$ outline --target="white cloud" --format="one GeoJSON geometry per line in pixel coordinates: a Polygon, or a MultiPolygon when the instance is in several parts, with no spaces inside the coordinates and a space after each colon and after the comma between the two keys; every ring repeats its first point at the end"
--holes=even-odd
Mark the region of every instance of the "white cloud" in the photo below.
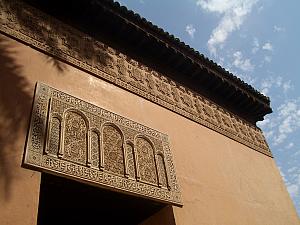
{"type": "Polygon", "coordinates": [[[298,171],[298,167],[294,166],[295,167],[292,167],[287,170],[289,172],[287,173],[292,173],[296,171],[297,169],[298,171]]]}
{"type": "Polygon", "coordinates": [[[272,57],[270,56],[264,56],[264,61],[268,63],[270,63],[272,59],[272,57]]]}
{"type": "Polygon", "coordinates": [[[297,196],[298,196],[299,190],[299,185],[295,184],[289,184],[288,186],[287,184],[287,189],[291,197],[294,198],[297,196]]]}
{"type": "Polygon", "coordinates": [[[266,95],[268,94],[270,88],[271,88],[273,84],[274,83],[269,80],[271,79],[264,79],[266,80],[262,80],[261,84],[261,88],[260,88],[262,93],[266,95]]]}
{"type": "Polygon", "coordinates": [[[284,133],[281,133],[281,132],[275,137],[274,138],[273,144],[276,145],[274,146],[281,144],[287,137],[288,136],[284,133]]]}
{"type": "Polygon", "coordinates": [[[222,66],[223,65],[225,60],[224,57],[219,57],[219,62],[222,66]]]}
{"type": "Polygon", "coordinates": [[[268,118],[266,118],[262,121],[258,121],[257,124],[259,127],[265,127],[270,121],[270,119],[268,118]]]}
{"type": "Polygon", "coordinates": [[[238,72],[234,72],[233,70],[233,74],[234,74],[248,84],[253,85],[251,86],[255,86],[256,80],[256,78],[246,74],[239,74],[238,72]]]}
{"type": "Polygon", "coordinates": [[[296,151],[293,155],[293,157],[300,156],[300,150],[298,151],[296,151]]]}
{"type": "MultiPolygon", "coordinates": [[[[274,146],[279,146],[282,150],[286,149],[290,149],[294,152],[295,145],[292,141],[286,142],[289,138],[299,134],[300,130],[300,98],[296,99],[288,99],[283,102],[279,107],[275,108],[274,113],[266,117],[265,121],[258,122],[257,125],[262,128],[266,138],[271,146],[278,149],[279,148],[274,146]]],[[[283,88],[287,82],[283,81],[282,77],[278,77],[274,79],[269,78],[261,83],[261,88],[263,93],[267,94],[271,88],[274,93],[273,88],[275,87],[283,88]]],[[[300,155],[300,151],[296,154],[300,155]]],[[[297,157],[293,155],[292,157],[297,157]]]]}
{"type": "Polygon", "coordinates": [[[264,132],[264,134],[266,139],[271,139],[273,137],[274,133],[274,131],[272,130],[268,130],[270,131],[264,132]]]}
{"type": "MultiPolygon", "coordinates": [[[[224,67],[227,71],[231,71],[232,75],[233,74],[248,84],[252,86],[256,86],[257,78],[257,77],[252,76],[248,74],[240,73],[242,71],[238,71],[234,69],[236,68],[233,68],[233,64],[230,63],[226,66],[228,67],[224,67]]],[[[229,56],[232,57],[232,55],[229,56]]]]}
{"type": "Polygon", "coordinates": [[[289,81],[285,82],[282,87],[283,87],[283,90],[285,93],[289,90],[293,88],[293,84],[292,86],[290,79],[289,81]]]}
{"type": "Polygon", "coordinates": [[[295,101],[289,101],[285,103],[280,106],[279,106],[278,110],[279,108],[279,115],[283,117],[287,117],[291,115],[291,114],[296,112],[297,110],[297,105],[295,101]]]}
{"type": "Polygon", "coordinates": [[[186,26],[185,30],[191,38],[194,38],[194,33],[195,35],[196,30],[192,24],[190,24],[186,26]]]}
{"type": "Polygon", "coordinates": [[[260,47],[259,42],[257,38],[254,38],[253,41],[253,47],[251,51],[254,55],[259,49],[259,45],[260,47]]]}
{"type": "Polygon", "coordinates": [[[278,107],[278,116],[277,121],[278,119],[278,125],[277,134],[274,138],[274,142],[273,140],[274,145],[276,145],[280,144],[287,138],[289,134],[293,133],[300,128],[300,101],[298,100],[291,100],[286,102],[278,107]]]}
{"type": "Polygon", "coordinates": [[[201,8],[209,12],[220,14],[223,15],[217,26],[212,32],[208,41],[208,48],[211,54],[216,56],[218,48],[222,48],[224,43],[228,37],[229,34],[236,30],[238,30],[243,23],[246,17],[251,11],[253,6],[258,0],[198,0],[197,3],[201,8]]]}
{"type": "Polygon", "coordinates": [[[279,76],[275,77],[269,77],[265,79],[264,78],[261,82],[260,90],[263,94],[267,95],[269,93],[270,89],[275,88],[279,88],[285,93],[286,93],[291,89],[293,89],[293,85],[292,85],[290,80],[286,81],[283,80],[282,76],[279,76]]]}
{"type": "Polygon", "coordinates": [[[289,149],[293,147],[294,145],[293,141],[292,143],[291,141],[286,147],[286,149],[289,149]]]}
{"type": "Polygon", "coordinates": [[[281,76],[277,76],[279,77],[276,77],[274,81],[277,87],[281,87],[283,78],[281,76]]]}
{"type": "Polygon", "coordinates": [[[250,59],[244,59],[242,53],[239,51],[238,51],[233,54],[233,58],[234,60],[232,64],[237,68],[238,68],[244,71],[253,71],[254,67],[253,63],[252,65],[250,59]]]}
{"type": "Polygon", "coordinates": [[[286,178],[285,174],[283,172],[281,167],[279,165],[278,167],[280,174],[282,177],[285,183],[287,181],[286,178]]]}
{"type": "Polygon", "coordinates": [[[284,32],[285,30],[285,28],[278,26],[274,25],[273,29],[275,33],[276,32],[284,32]]]}
{"type": "Polygon", "coordinates": [[[291,174],[289,182],[287,182],[287,189],[290,194],[292,198],[297,198],[299,196],[300,186],[300,171],[299,167],[295,166],[297,167],[293,167],[287,170],[291,174]]]}
{"type": "Polygon", "coordinates": [[[296,166],[291,167],[286,170],[287,174],[285,174],[280,166],[278,166],[279,171],[286,185],[288,191],[290,195],[293,199],[295,203],[298,202],[299,199],[298,199],[300,191],[300,168],[297,164],[296,166]]]}
{"type": "Polygon", "coordinates": [[[265,43],[262,47],[263,50],[267,50],[272,51],[273,49],[273,47],[271,43],[270,42],[266,42],[268,43],[265,43]]]}

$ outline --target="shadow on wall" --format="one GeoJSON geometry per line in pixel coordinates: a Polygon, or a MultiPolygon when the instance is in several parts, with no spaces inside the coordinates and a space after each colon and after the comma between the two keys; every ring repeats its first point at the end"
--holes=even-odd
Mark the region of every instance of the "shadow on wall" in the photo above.
{"type": "MultiPolygon", "coordinates": [[[[47,16],[43,13],[37,11],[34,7],[40,8],[48,11],[49,7],[51,12],[60,12],[57,14],[53,14],[59,17],[66,12],[61,9],[61,4],[50,3],[53,1],[47,1],[25,0],[26,3],[32,5],[28,8],[23,6],[24,3],[16,2],[9,0],[2,0],[8,12],[12,14],[17,23],[20,28],[21,32],[26,34],[36,40],[39,40],[42,44],[47,46],[47,50],[46,61],[52,65],[59,72],[63,72],[66,68],[65,59],[66,55],[70,55],[79,60],[94,65],[102,64],[102,66],[109,66],[111,58],[107,53],[106,47],[97,44],[92,38],[78,30],[70,28],[70,26],[65,23],[61,24],[58,20],[47,16]]],[[[71,6],[77,8],[83,7],[82,4],[85,1],[74,1],[71,6]]],[[[89,16],[84,14],[83,20],[90,20],[89,16]]],[[[91,5],[90,8],[85,9],[85,13],[89,13],[89,10],[93,10],[91,5]]],[[[67,15],[63,20],[68,21],[69,19],[67,15]]],[[[71,5],[67,3],[64,7],[68,7],[71,5]]]]}
{"type": "MultiPolygon", "coordinates": [[[[33,93],[30,93],[31,87],[22,72],[22,66],[17,63],[14,58],[14,55],[18,54],[12,42],[10,42],[8,38],[0,36],[0,117],[0,199],[9,200],[12,180],[19,178],[15,170],[16,166],[20,166],[20,157],[24,149],[25,143],[17,143],[20,139],[20,135],[23,135],[23,139],[25,140],[30,118],[27,116],[31,110],[32,104],[33,93]]],[[[49,56],[45,55],[47,62],[56,68],[61,73],[65,68],[65,64],[49,56]]]]}
{"type": "MultiPolygon", "coordinates": [[[[40,23],[39,18],[34,17],[36,16],[34,10],[29,11],[22,7],[19,2],[12,1],[8,0],[3,0],[3,6],[0,7],[0,11],[2,7],[8,12],[13,14],[12,18],[15,18],[17,22],[25,33],[29,33],[31,37],[36,37],[48,46],[48,52],[55,52],[55,57],[50,56],[45,54],[46,62],[52,64],[53,67],[57,69],[58,72],[62,72],[66,69],[66,65],[59,60],[62,56],[61,52],[56,50],[59,45],[58,40],[51,36],[51,30],[47,30],[47,24],[40,23]]],[[[57,32],[61,30],[59,29],[54,31],[57,32]]]]}
{"type": "MultiPolygon", "coordinates": [[[[31,111],[34,92],[31,93],[32,87],[27,80],[22,71],[24,66],[18,64],[15,60],[14,56],[18,54],[14,45],[8,38],[0,35],[0,116],[0,199],[9,200],[11,193],[11,186],[13,179],[19,179],[15,168],[20,166],[20,157],[23,152],[25,144],[25,136],[27,133],[30,119],[28,115],[31,111]],[[19,143],[20,137],[24,138],[24,143],[19,143]]],[[[61,74],[65,68],[65,64],[49,56],[45,55],[47,61],[58,70],[59,74],[61,74]]]]}
{"type": "Polygon", "coordinates": [[[26,91],[28,84],[22,75],[22,67],[16,63],[12,56],[16,53],[10,43],[2,37],[0,37],[0,113],[0,185],[0,198],[8,199],[10,195],[10,185],[14,176],[13,165],[13,159],[16,153],[20,151],[17,146],[16,140],[21,131],[24,131],[27,118],[24,117],[24,113],[31,109],[30,108],[32,102],[31,98],[26,91]]]}
{"type": "MultiPolygon", "coordinates": [[[[14,179],[19,179],[16,171],[15,170],[16,166],[20,166],[20,157],[24,149],[25,141],[22,146],[18,142],[20,135],[24,136],[27,132],[30,118],[23,115],[28,115],[31,109],[33,93],[30,93],[31,88],[28,82],[22,73],[22,65],[20,65],[15,61],[14,57],[17,53],[9,39],[0,35],[0,116],[0,199],[7,201],[11,195],[11,186],[14,179]]],[[[37,27],[31,26],[29,27],[23,12],[16,10],[15,15],[19,23],[31,32],[41,34],[37,29],[37,27]]],[[[65,70],[66,65],[57,59],[46,55],[45,54],[46,62],[52,65],[60,74],[65,70]]],[[[46,38],[46,34],[42,37],[46,43],[53,48],[55,48],[56,42],[50,38],[46,38]]],[[[8,1],[4,1],[7,8],[14,9],[12,3],[8,1]]]]}
{"type": "MultiPolygon", "coordinates": [[[[20,156],[20,150],[23,153],[25,141],[22,146],[17,142],[20,135],[26,134],[30,118],[23,115],[29,115],[32,104],[33,93],[29,92],[32,88],[22,72],[23,68],[14,60],[14,55],[18,54],[9,38],[0,35],[0,199],[8,199],[10,195],[10,189],[12,180],[18,178],[14,170],[15,166],[20,166],[19,161],[13,159],[20,156]]],[[[64,54],[56,49],[61,49],[61,44],[56,37],[58,36],[65,37],[70,51],[78,57],[83,59],[87,57],[97,57],[93,55],[93,51],[86,51],[86,45],[90,45],[91,49],[96,47],[91,43],[79,43],[75,46],[70,43],[74,37],[68,37],[59,24],[50,27],[55,31],[47,30],[49,27],[46,20],[44,25],[43,17],[38,22],[31,18],[35,18],[35,10],[29,11],[13,4],[20,4],[13,1],[3,0],[7,12],[10,12],[19,24],[21,28],[41,42],[47,44],[49,53],[55,54],[55,58],[45,54],[45,61],[57,70],[59,76],[66,70],[66,64],[62,62],[64,59],[64,54]]],[[[109,58],[102,57],[105,64],[109,58]]]]}

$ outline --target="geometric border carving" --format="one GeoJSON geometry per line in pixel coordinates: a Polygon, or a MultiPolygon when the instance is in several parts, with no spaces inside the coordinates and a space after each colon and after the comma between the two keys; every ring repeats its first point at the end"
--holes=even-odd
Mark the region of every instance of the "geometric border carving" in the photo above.
{"type": "Polygon", "coordinates": [[[115,191],[119,191],[175,205],[182,206],[181,194],[179,189],[167,135],[89,103],[41,83],[37,83],[27,139],[23,166],[36,170],[63,176],[115,191]],[[127,145],[131,146],[131,154],[127,153],[127,145]],[[160,165],[157,164],[158,157],[160,161],[160,165]],[[161,178],[162,173],[165,177],[161,178]],[[163,157],[164,161],[159,158],[163,157]]]}
{"type": "Polygon", "coordinates": [[[197,93],[192,91],[150,68],[95,39],[22,2],[18,1],[8,1],[0,0],[0,32],[23,42],[37,49],[53,56],[92,74],[98,77],[106,80],[120,87],[168,109],[204,126],[228,137],[253,149],[268,156],[272,157],[272,154],[260,129],[197,93]]]}

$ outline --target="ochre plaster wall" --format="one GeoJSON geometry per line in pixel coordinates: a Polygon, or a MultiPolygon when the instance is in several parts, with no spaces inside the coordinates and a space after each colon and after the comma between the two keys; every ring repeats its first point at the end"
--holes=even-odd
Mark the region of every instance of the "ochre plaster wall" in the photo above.
{"type": "MultiPolygon", "coordinates": [[[[1,93],[0,104],[0,189],[0,224],[16,224],[23,225],[35,224],[38,206],[40,173],[21,168],[21,163],[25,142],[35,84],[39,81],[101,107],[160,131],[169,135],[177,176],[181,187],[184,206],[182,208],[174,207],[170,215],[174,215],[176,224],[196,225],[200,224],[219,225],[231,225],[235,224],[250,225],[266,225],[299,224],[299,220],[273,159],[170,111],[89,74],[54,59],[27,46],[0,35],[0,89],[1,93]]],[[[144,224],[159,224],[158,221],[166,219],[166,209],[151,218],[144,224]]],[[[173,224],[171,218],[169,223],[173,224]]]]}

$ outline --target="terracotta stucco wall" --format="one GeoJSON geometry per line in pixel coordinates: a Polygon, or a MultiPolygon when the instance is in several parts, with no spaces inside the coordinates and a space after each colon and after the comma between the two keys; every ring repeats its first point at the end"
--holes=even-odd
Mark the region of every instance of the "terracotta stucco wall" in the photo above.
{"type": "MultiPolygon", "coordinates": [[[[75,96],[160,131],[169,135],[178,179],[181,186],[184,204],[183,208],[173,207],[176,224],[208,224],[212,225],[255,224],[265,225],[300,224],[296,212],[280,176],[273,159],[170,111],[89,74],[54,59],[29,47],[4,36],[0,34],[0,89],[1,93],[0,102],[0,148],[0,224],[34,224],[36,220],[39,190],[40,173],[21,168],[21,164],[35,83],[40,81],[75,96]]],[[[149,220],[146,224],[158,224],[157,221],[165,219],[167,209],[149,220]]]]}

